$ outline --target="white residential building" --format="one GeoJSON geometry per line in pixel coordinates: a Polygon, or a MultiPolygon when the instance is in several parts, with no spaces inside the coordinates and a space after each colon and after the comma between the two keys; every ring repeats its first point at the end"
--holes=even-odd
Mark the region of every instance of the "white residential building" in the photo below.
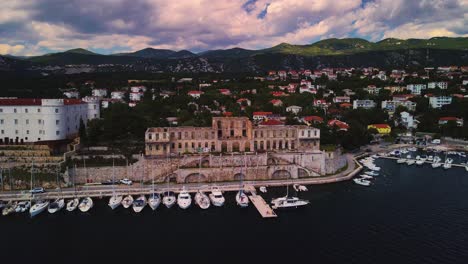
{"type": "Polygon", "coordinates": [[[430,89],[440,88],[441,89],[447,89],[448,87],[448,83],[446,82],[429,82],[427,88],[430,89]]]}
{"type": "Polygon", "coordinates": [[[130,92],[135,93],[142,93],[146,92],[147,88],[144,86],[134,86],[130,88],[130,92]]]}
{"type": "Polygon", "coordinates": [[[122,100],[125,98],[125,92],[123,91],[115,91],[111,92],[111,99],[115,99],[122,100]]]}
{"type": "Polygon", "coordinates": [[[452,97],[446,96],[435,96],[429,98],[429,104],[430,104],[432,108],[440,108],[445,105],[451,104],[452,102],[452,97]]]}
{"type": "Polygon", "coordinates": [[[129,95],[129,100],[132,101],[141,101],[144,95],[144,93],[142,92],[131,92],[129,95]]]}
{"type": "Polygon", "coordinates": [[[107,89],[93,89],[92,92],[92,96],[95,97],[106,97],[107,95],[107,89]]]}
{"type": "Polygon", "coordinates": [[[350,101],[350,97],[348,96],[337,96],[333,98],[333,102],[336,103],[349,103],[350,101]]]}
{"type": "Polygon", "coordinates": [[[422,91],[426,89],[426,85],[424,84],[408,84],[406,88],[407,90],[411,91],[412,94],[420,95],[422,91]]]}
{"type": "Polygon", "coordinates": [[[416,109],[416,103],[408,100],[402,101],[396,100],[392,100],[394,101],[382,101],[381,105],[382,109],[383,109],[389,112],[395,112],[398,107],[398,106],[402,106],[406,108],[410,111],[415,111],[416,109]]]}
{"type": "Polygon", "coordinates": [[[353,109],[364,108],[364,109],[368,109],[375,108],[376,104],[373,100],[354,100],[353,103],[353,109]]]}
{"type": "Polygon", "coordinates": [[[70,99],[73,98],[78,99],[79,97],[79,92],[75,90],[71,91],[66,91],[62,94],[66,97],[70,99]]]}
{"type": "Polygon", "coordinates": [[[400,113],[401,124],[408,129],[415,128],[417,128],[417,123],[414,121],[416,121],[413,116],[409,113],[404,111],[400,113]]]}
{"type": "Polygon", "coordinates": [[[0,99],[0,144],[22,143],[44,141],[55,141],[68,139],[76,136],[79,130],[80,120],[83,120],[86,124],[88,120],[99,117],[99,101],[92,100],[88,103],[78,99],[0,99]]]}

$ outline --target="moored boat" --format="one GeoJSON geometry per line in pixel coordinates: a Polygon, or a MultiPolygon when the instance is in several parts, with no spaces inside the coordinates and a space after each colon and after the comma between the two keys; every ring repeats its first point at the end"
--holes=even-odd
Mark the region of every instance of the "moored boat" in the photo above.
{"type": "Polygon", "coordinates": [[[222,193],[219,189],[218,187],[213,187],[210,194],[209,195],[210,200],[213,205],[219,207],[224,205],[225,199],[222,193]]]}
{"type": "Polygon", "coordinates": [[[144,208],[147,204],[147,200],[145,195],[142,195],[133,201],[133,203],[132,208],[135,213],[140,213],[144,208]]]}
{"type": "Polygon", "coordinates": [[[159,206],[161,202],[161,198],[159,194],[158,193],[155,193],[151,194],[148,200],[148,203],[150,207],[153,211],[157,209],[159,206]]]}
{"type": "Polygon", "coordinates": [[[66,210],[70,212],[75,211],[79,204],[79,199],[77,198],[73,198],[75,199],[72,199],[68,201],[66,206],[66,210]]]}
{"type": "Polygon", "coordinates": [[[173,192],[167,191],[169,192],[165,192],[163,198],[162,202],[167,208],[171,208],[176,202],[176,197],[173,192]]]}
{"type": "Polygon", "coordinates": [[[89,197],[83,198],[79,205],[78,208],[81,212],[85,213],[89,211],[93,206],[93,200],[89,197]]]}
{"type": "Polygon", "coordinates": [[[17,206],[15,211],[17,212],[15,213],[23,213],[27,211],[27,209],[28,211],[31,205],[30,201],[22,201],[20,202],[19,202],[17,206]]]}
{"type": "Polygon", "coordinates": [[[9,215],[15,212],[16,212],[16,208],[18,203],[16,202],[10,202],[3,208],[2,212],[2,215],[5,216],[9,215]]]}
{"type": "Polygon", "coordinates": [[[46,210],[49,204],[49,201],[38,201],[33,205],[32,205],[29,211],[31,217],[33,217],[41,213],[46,210]]]}
{"type": "Polygon", "coordinates": [[[127,195],[124,199],[123,197],[122,203],[121,201],[122,206],[126,209],[130,207],[133,203],[134,200],[132,196],[131,195],[127,195]]]}
{"type": "Polygon", "coordinates": [[[235,198],[238,205],[243,208],[248,207],[249,203],[249,201],[248,197],[243,190],[241,190],[236,194],[236,198],[235,198]]]}
{"type": "Polygon", "coordinates": [[[272,208],[275,209],[296,208],[308,205],[310,202],[307,200],[301,199],[297,197],[290,197],[287,196],[278,198],[272,200],[272,208]]]}
{"type": "Polygon", "coordinates": [[[63,198],[59,198],[49,204],[48,208],[48,212],[52,214],[53,214],[61,210],[65,206],[65,202],[63,198]]]}
{"type": "Polygon", "coordinates": [[[111,209],[113,210],[117,208],[117,207],[121,205],[123,198],[123,197],[119,195],[115,195],[114,193],[114,195],[110,197],[109,202],[108,204],[111,209]]]}
{"type": "Polygon", "coordinates": [[[190,207],[192,200],[190,194],[185,189],[179,193],[177,198],[177,202],[178,206],[182,209],[186,209],[189,207],[190,207]]]}
{"type": "Polygon", "coordinates": [[[210,206],[210,200],[208,196],[204,193],[200,191],[198,191],[195,196],[195,203],[202,209],[208,209],[210,206]]]}
{"type": "Polygon", "coordinates": [[[371,182],[368,180],[357,178],[356,178],[352,180],[354,181],[354,182],[359,185],[366,186],[370,186],[371,182]]]}

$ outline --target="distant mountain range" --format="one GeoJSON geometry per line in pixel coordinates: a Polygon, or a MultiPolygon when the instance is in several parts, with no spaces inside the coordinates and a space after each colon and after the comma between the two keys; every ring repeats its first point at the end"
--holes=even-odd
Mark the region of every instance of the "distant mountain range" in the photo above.
{"type": "Polygon", "coordinates": [[[405,40],[389,38],[378,42],[370,42],[360,38],[332,39],[322,40],[309,45],[295,45],[284,43],[270,48],[255,50],[236,48],[221,50],[212,50],[198,53],[194,53],[186,50],[177,51],[165,49],[158,49],[148,48],[134,52],[105,55],[99,54],[83,49],[74,49],[62,52],[30,57],[0,56],[0,70],[15,69],[32,65],[39,67],[47,65],[56,66],[85,64],[92,65],[112,64],[121,65],[130,65],[147,70],[176,71],[259,71],[271,69],[294,68],[312,68],[322,66],[342,67],[351,66],[399,67],[411,65],[420,66],[432,66],[454,64],[461,64],[468,65],[468,38],[458,38],[438,37],[429,39],[411,39],[405,40]]]}

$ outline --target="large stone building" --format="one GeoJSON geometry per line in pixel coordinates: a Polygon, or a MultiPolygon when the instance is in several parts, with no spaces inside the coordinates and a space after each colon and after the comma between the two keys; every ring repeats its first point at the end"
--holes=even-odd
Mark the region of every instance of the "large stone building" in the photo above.
{"type": "Polygon", "coordinates": [[[320,146],[320,130],[315,128],[303,125],[295,126],[276,125],[268,126],[253,126],[252,122],[246,117],[214,117],[212,123],[212,127],[162,127],[148,128],[145,134],[145,152],[147,156],[163,156],[172,154],[222,152],[251,152],[274,151],[292,151],[311,152],[318,151],[320,146]]]}

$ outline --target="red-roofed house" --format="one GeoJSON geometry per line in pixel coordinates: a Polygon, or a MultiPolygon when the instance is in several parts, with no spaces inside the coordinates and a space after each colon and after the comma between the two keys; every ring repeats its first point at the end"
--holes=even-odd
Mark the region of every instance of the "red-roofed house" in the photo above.
{"type": "Polygon", "coordinates": [[[352,108],[353,105],[350,103],[343,103],[339,105],[340,108],[344,108],[347,109],[352,108]]]}
{"type": "Polygon", "coordinates": [[[274,105],[272,106],[280,107],[284,104],[283,103],[281,100],[278,99],[274,99],[269,102],[272,104],[274,105]]]}
{"type": "Polygon", "coordinates": [[[284,125],[284,122],[282,122],[278,120],[274,119],[270,119],[268,120],[264,120],[258,124],[260,125],[258,126],[280,126],[284,125]]]}
{"type": "Polygon", "coordinates": [[[328,121],[328,123],[327,123],[329,127],[337,127],[339,131],[347,131],[349,129],[349,125],[346,123],[342,121],[335,119],[328,121]]]}
{"type": "Polygon", "coordinates": [[[222,114],[226,117],[232,117],[233,115],[233,113],[231,112],[225,112],[222,114]]]}
{"type": "Polygon", "coordinates": [[[222,94],[227,96],[231,95],[231,91],[228,89],[218,89],[218,91],[222,94]]]}
{"type": "Polygon", "coordinates": [[[307,116],[302,118],[303,122],[307,122],[315,124],[319,123],[323,123],[323,118],[319,116],[307,116]]]}
{"type": "Polygon", "coordinates": [[[379,134],[390,134],[391,132],[391,127],[387,124],[369,124],[367,128],[369,129],[374,128],[372,129],[376,129],[379,134]]]}
{"type": "Polygon", "coordinates": [[[448,123],[449,121],[453,121],[456,122],[457,126],[462,127],[464,123],[464,122],[463,118],[451,117],[441,117],[438,122],[439,125],[444,125],[448,123]]]}
{"type": "Polygon", "coordinates": [[[274,91],[270,93],[275,97],[279,97],[286,96],[288,95],[282,91],[274,91]]]}
{"type": "Polygon", "coordinates": [[[194,98],[198,98],[196,99],[200,98],[201,95],[205,93],[201,91],[197,91],[193,90],[194,91],[189,91],[187,94],[192,97],[194,98]]]}

